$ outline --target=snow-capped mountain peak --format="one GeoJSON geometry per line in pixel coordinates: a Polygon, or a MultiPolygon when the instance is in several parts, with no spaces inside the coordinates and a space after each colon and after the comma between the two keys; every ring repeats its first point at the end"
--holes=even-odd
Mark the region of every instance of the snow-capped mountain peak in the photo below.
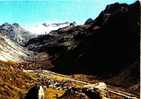
{"type": "Polygon", "coordinates": [[[50,24],[44,23],[36,25],[30,26],[32,27],[27,28],[30,32],[37,35],[42,34],[47,34],[53,30],[57,30],[57,29],[65,27],[70,25],[72,23],[66,22],[62,23],[54,23],[50,24]]]}

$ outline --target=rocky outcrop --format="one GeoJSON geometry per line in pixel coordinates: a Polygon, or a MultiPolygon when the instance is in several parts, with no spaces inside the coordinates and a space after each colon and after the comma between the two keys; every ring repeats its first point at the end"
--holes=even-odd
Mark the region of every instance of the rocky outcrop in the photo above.
{"type": "Polygon", "coordinates": [[[36,85],[31,88],[29,90],[24,99],[44,99],[45,95],[44,97],[44,90],[42,86],[40,85],[36,85]]]}
{"type": "Polygon", "coordinates": [[[52,61],[55,66],[54,71],[68,72],[71,73],[75,72],[80,73],[80,72],[98,74],[107,76],[109,72],[110,73],[116,74],[118,72],[122,69],[127,67],[131,64],[133,64],[136,60],[137,64],[139,60],[139,7],[140,5],[138,1],[133,4],[129,5],[116,3],[106,6],[105,10],[103,10],[95,20],[93,20],[87,21],[85,25],[81,25],[75,26],[73,25],[58,29],[58,30],[50,32],[48,35],[38,36],[40,37],[29,40],[26,46],[30,49],[39,52],[46,52],[51,56],[53,60],[52,61]]]}
{"type": "Polygon", "coordinates": [[[17,42],[18,43],[22,45],[24,45],[24,43],[25,43],[30,39],[34,37],[36,37],[31,34],[30,33],[30,32],[21,27],[19,24],[15,23],[13,24],[5,23],[1,25],[0,26],[0,34],[4,35],[8,37],[12,40],[17,42]]]}
{"type": "Polygon", "coordinates": [[[84,86],[83,91],[90,99],[111,99],[109,98],[108,97],[108,90],[106,84],[102,82],[99,82],[99,83],[87,85],[84,86]]]}
{"type": "Polygon", "coordinates": [[[89,20],[88,18],[84,24],[86,24],[84,25],[91,24],[95,21],[91,18],[89,18],[89,20]]]}
{"type": "Polygon", "coordinates": [[[98,82],[100,83],[92,84],[85,85],[81,88],[75,88],[73,87],[65,91],[63,95],[58,98],[61,99],[110,99],[108,95],[108,92],[106,84],[102,82],[98,82]]]}

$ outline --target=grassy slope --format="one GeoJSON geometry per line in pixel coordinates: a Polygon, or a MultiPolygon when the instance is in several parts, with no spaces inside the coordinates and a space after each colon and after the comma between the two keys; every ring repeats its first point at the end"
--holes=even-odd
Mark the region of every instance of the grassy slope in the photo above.
{"type": "MultiPolygon", "coordinates": [[[[33,72],[31,73],[26,72],[22,72],[22,70],[18,68],[21,65],[14,64],[0,63],[0,76],[1,74],[0,78],[1,82],[0,80],[0,99],[20,99],[20,97],[24,96],[26,92],[27,92],[29,88],[33,86],[34,84],[39,83],[43,83],[38,79],[40,79],[40,75],[37,75],[39,74],[33,72]]],[[[45,92],[45,99],[55,99],[56,94],[58,94],[58,96],[60,96],[65,92],[63,91],[59,91],[53,88],[48,88],[45,92]]]]}
{"type": "Polygon", "coordinates": [[[15,67],[12,67],[15,65],[12,65],[0,63],[0,75],[1,73],[0,80],[1,80],[0,83],[0,99],[19,99],[20,95],[21,97],[31,85],[37,82],[37,76],[35,75],[28,75],[28,73],[24,73],[17,69],[16,71],[15,67]]]}

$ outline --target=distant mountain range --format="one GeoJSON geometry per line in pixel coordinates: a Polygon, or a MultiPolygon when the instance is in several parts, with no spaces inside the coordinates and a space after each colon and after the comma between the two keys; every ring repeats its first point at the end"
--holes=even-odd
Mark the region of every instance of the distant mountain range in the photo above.
{"type": "MultiPolygon", "coordinates": [[[[9,24],[10,23],[5,23],[1,25],[0,26],[0,61],[7,62],[11,61],[14,62],[20,62],[27,58],[28,58],[28,55],[29,57],[31,53],[24,47],[23,46],[31,39],[36,37],[38,35],[36,35],[32,32],[29,32],[29,30],[27,30],[21,26],[17,23],[9,24]]],[[[38,34],[43,34],[47,33],[47,35],[50,31],[55,30],[57,30],[59,28],[65,27],[71,24],[69,22],[65,22],[63,23],[56,23],[48,24],[44,23],[37,27],[35,27],[36,30],[34,32],[38,32],[38,34]]]]}
{"type": "Polygon", "coordinates": [[[1,25],[0,26],[0,34],[4,35],[8,37],[12,40],[17,42],[18,43],[22,45],[32,38],[36,37],[38,35],[44,34],[48,34],[50,32],[54,30],[58,30],[57,29],[65,27],[70,25],[71,24],[76,24],[74,23],[64,22],[62,23],[50,23],[52,24],[43,23],[38,25],[32,26],[27,29],[24,28],[17,23],[9,24],[10,23],[5,23],[1,25]]]}

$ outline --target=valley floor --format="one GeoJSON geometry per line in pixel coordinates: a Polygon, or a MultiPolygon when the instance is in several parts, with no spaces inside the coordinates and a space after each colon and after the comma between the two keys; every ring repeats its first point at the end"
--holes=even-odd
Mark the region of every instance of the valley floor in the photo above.
{"type": "MultiPolygon", "coordinates": [[[[36,84],[40,84],[44,85],[45,93],[45,99],[57,99],[56,97],[62,96],[65,92],[65,88],[69,86],[70,87],[79,88],[83,88],[84,85],[88,85],[92,83],[82,81],[75,79],[73,79],[72,76],[64,75],[49,71],[45,70],[27,70],[23,69],[21,64],[11,64],[1,63],[0,70],[0,75],[1,73],[0,80],[1,78],[0,87],[0,99],[20,99],[20,97],[22,97],[27,93],[28,89],[32,86],[36,84]],[[56,87],[55,83],[59,85],[59,87],[56,87]]],[[[130,93],[125,92],[124,90],[119,90],[121,89],[112,86],[108,86],[108,90],[109,96],[111,99],[126,99],[124,98],[138,99],[137,96],[134,95],[130,93]]],[[[100,81],[95,80],[93,83],[100,82],[100,81]]],[[[80,98],[75,98],[78,99],[80,98]]]]}

